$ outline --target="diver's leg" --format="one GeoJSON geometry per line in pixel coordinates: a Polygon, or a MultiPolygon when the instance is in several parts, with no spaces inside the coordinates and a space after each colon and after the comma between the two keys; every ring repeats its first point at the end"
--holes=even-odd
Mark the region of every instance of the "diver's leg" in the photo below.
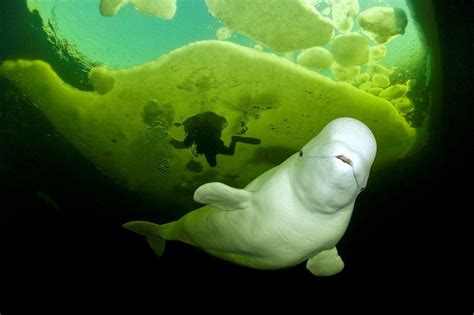
{"type": "Polygon", "coordinates": [[[217,163],[216,159],[216,155],[211,153],[210,154],[208,153],[204,153],[205,156],[208,163],[211,167],[215,167],[217,163]]]}
{"type": "Polygon", "coordinates": [[[330,276],[338,273],[344,269],[344,263],[341,258],[338,254],[336,247],[331,248],[333,249],[325,250],[310,258],[307,262],[306,267],[313,275],[320,276],[330,276]]]}

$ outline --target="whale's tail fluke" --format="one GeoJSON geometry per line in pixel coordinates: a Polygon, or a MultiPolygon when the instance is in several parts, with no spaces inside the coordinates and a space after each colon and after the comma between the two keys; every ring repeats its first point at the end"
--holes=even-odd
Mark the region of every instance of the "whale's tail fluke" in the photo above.
{"type": "Polygon", "coordinates": [[[149,222],[143,221],[132,221],[126,223],[122,225],[124,228],[146,237],[146,239],[149,245],[158,256],[162,256],[165,249],[165,241],[162,237],[160,231],[161,226],[157,224],[149,222]]]}

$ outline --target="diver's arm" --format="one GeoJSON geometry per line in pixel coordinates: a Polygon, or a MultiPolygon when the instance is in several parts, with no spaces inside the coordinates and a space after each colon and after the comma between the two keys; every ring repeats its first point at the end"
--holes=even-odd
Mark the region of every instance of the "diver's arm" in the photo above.
{"type": "Polygon", "coordinates": [[[192,139],[189,138],[189,136],[185,138],[184,141],[179,141],[173,138],[171,139],[170,144],[171,144],[177,149],[184,149],[189,148],[191,147],[193,142],[192,139]]]}

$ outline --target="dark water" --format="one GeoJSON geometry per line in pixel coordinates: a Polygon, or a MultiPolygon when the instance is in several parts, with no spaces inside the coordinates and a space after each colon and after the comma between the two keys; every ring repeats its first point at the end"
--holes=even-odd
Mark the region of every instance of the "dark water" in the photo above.
{"type": "MultiPolygon", "coordinates": [[[[317,278],[310,275],[302,265],[283,271],[266,272],[243,268],[219,260],[181,243],[168,243],[164,258],[158,259],[143,240],[119,227],[123,223],[138,217],[151,219],[152,207],[133,194],[114,184],[99,172],[56,132],[45,118],[5,80],[0,79],[0,286],[5,293],[0,298],[0,314],[21,313],[26,301],[41,300],[38,309],[59,307],[55,301],[64,299],[84,303],[95,297],[115,307],[129,300],[158,307],[172,302],[166,297],[174,297],[186,303],[189,299],[204,295],[195,306],[212,309],[216,292],[223,294],[227,305],[240,304],[251,299],[275,306],[286,300],[258,297],[275,292],[295,305],[316,305],[330,297],[360,295],[359,302],[371,304],[373,300],[386,300],[387,307],[413,300],[416,304],[430,306],[422,294],[427,293],[431,301],[448,287],[445,281],[456,277],[472,281],[471,274],[460,267],[449,272],[444,271],[453,260],[445,256],[447,252],[462,258],[466,253],[455,249],[456,243],[450,241],[451,232],[462,220],[460,215],[470,210],[461,204],[473,184],[462,185],[458,180],[469,176],[472,163],[467,151],[473,147],[470,96],[474,26],[467,7],[472,5],[471,1],[452,2],[436,0],[435,7],[441,46],[443,96],[441,102],[432,109],[433,124],[428,143],[418,154],[386,170],[370,182],[366,190],[358,199],[350,225],[338,248],[347,266],[342,273],[329,278],[317,278]],[[451,201],[449,209],[436,209],[435,205],[445,199],[451,201]],[[111,300],[101,299],[110,294],[116,297],[111,300]]],[[[87,88],[84,78],[74,60],[60,61],[41,32],[39,18],[30,16],[21,1],[0,1],[0,60],[11,58],[43,59],[51,63],[66,81],[82,88],[87,88]]]]}

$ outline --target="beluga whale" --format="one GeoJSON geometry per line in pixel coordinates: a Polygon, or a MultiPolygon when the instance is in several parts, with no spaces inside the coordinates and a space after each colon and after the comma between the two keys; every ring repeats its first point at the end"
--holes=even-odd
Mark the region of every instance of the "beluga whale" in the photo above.
{"type": "Polygon", "coordinates": [[[349,223],[357,196],[366,187],[371,167],[376,155],[376,141],[370,129],[361,122],[353,118],[343,117],[330,122],[311,140],[300,150],[279,165],[265,172],[253,180],[243,189],[234,188],[218,182],[213,182],[202,185],[194,193],[194,201],[206,205],[185,215],[178,220],[161,225],[144,221],[134,221],[126,223],[122,227],[144,236],[157,255],[162,256],[166,241],[180,241],[197,247],[212,255],[243,266],[259,269],[277,269],[291,267],[306,261],[306,268],[315,276],[331,276],[343,270],[344,264],[335,246],[342,237],[349,223]]]}

